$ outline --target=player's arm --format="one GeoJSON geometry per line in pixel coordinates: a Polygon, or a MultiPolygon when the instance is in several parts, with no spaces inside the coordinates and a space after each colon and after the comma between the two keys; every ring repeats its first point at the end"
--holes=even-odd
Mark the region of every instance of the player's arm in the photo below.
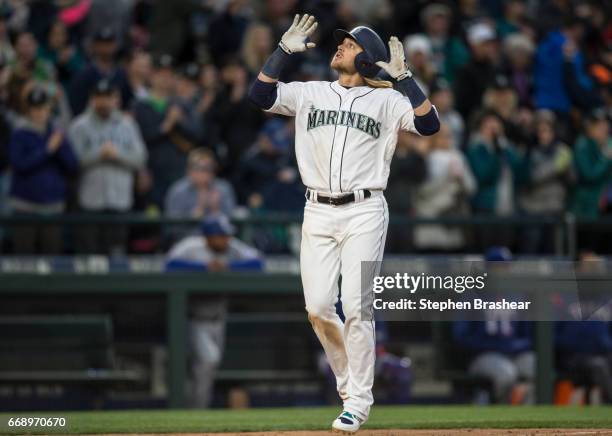
{"type": "Polygon", "coordinates": [[[414,125],[417,131],[422,135],[427,136],[435,134],[440,129],[440,124],[437,112],[429,100],[420,88],[412,76],[412,73],[406,65],[403,44],[394,36],[389,40],[390,58],[389,63],[380,61],[375,63],[389,73],[389,75],[395,79],[398,87],[409,100],[414,110],[414,125]]]}
{"type": "Polygon", "coordinates": [[[309,48],[315,47],[315,44],[307,41],[310,35],[312,35],[318,24],[313,16],[306,14],[301,17],[296,15],[291,26],[283,35],[276,50],[271,55],[263,66],[261,71],[249,90],[249,99],[255,104],[263,109],[270,109],[276,100],[277,96],[277,82],[281,71],[288,61],[291,54],[304,51],[309,48]]]}

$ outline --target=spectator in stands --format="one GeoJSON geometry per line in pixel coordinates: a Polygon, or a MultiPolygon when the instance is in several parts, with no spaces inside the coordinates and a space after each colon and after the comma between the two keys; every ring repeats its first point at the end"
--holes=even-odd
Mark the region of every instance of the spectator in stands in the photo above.
{"type": "Polygon", "coordinates": [[[12,66],[13,74],[25,76],[39,82],[45,82],[55,80],[56,73],[53,64],[47,61],[38,55],[38,49],[39,45],[33,34],[26,31],[18,34],[15,39],[15,58],[12,66]]]}
{"type": "MultiPolygon", "coordinates": [[[[612,141],[610,137],[610,122],[604,110],[597,109],[592,111],[586,116],[584,124],[584,133],[579,136],[574,145],[574,165],[576,173],[576,183],[570,203],[570,209],[578,218],[595,218],[601,215],[604,210],[609,211],[609,204],[612,203],[610,191],[610,186],[612,178],[612,141]]],[[[589,225],[579,226],[578,238],[581,248],[596,251],[606,247],[605,242],[601,240],[601,231],[589,225]]]]}
{"type": "Polygon", "coordinates": [[[438,73],[432,61],[432,49],[430,41],[427,37],[421,34],[416,34],[405,37],[404,46],[406,54],[406,60],[411,67],[414,76],[425,93],[438,73]]]}
{"type": "MultiPolygon", "coordinates": [[[[170,251],[167,257],[166,269],[171,272],[206,271],[212,272],[231,271],[261,271],[263,267],[263,259],[258,251],[232,236],[234,229],[224,215],[205,219],[201,226],[201,235],[189,236],[177,243],[170,251]]],[[[193,379],[191,397],[192,407],[208,407],[212,399],[212,391],[216,370],[221,361],[224,347],[226,318],[227,314],[227,300],[223,297],[198,297],[190,305],[190,344],[193,355],[191,369],[193,379]]]]}
{"type": "MultiPolygon", "coordinates": [[[[191,27],[190,22],[192,16],[199,6],[198,3],[191,0],[175,0],[170,2],[158,1],[152,2],[150,6],[148,25],[150,32],[150,39],[149,48],[154,55],[167,54],[171,56],[175,59],[179,59],[182,53],[190,57],[196,54],[191,51],[193,47],[190,31],[191,27]]],[[[215,34],[210,27],[208,36],[215,37],[215,34]]],[[[230,31],[228,35],[235,37],[230,31]]]]}
{"type": "Polygon", "coordinates": [[[301,181],[296,167],[292,162],[288,162],[287,165],[278,171],[276,179],[270,183],[266,184],[262,191],[263,201],[263,209],[268,211],[287,212],[299,212],[304,206],[304,196],[305,188],[301,181]]]}
{"type": "Polygon", "coordinates": [[[248,72],[251,77],[255,77],[261,70],[261,68],[273,50],[274,46],[274,42],[271,28],[267,25],[262,23],[252,23],[247,29],[243,41],[241,54],[248,72]]]}
{"type": "Polygon", "coordinates": [[[86,109],[89,97],[92,90],[101,79],[105,78],[111,81],[114,86],[118,88],[121,96],[121,108],[125,109],[130,105],[132,97],[126,72],[116,61],[117,48],[118,48],[117,36],[112,27],[106,27],[99,30],[94,36],[91,47],[91,63],[74,76],[70,85],[69,96],[71,107],[75,116],[79,115],[86,109]]]}
{"type": "MultiPolygon", "coordinates": [[[[570,147],[559,140],[555,130],[555,115],[550,111],[540,111],[536,118],[536,141],[530,155],[529,181],[519,194],[519,205],[522,211],[532,216],[547,217],[559,217],[565,212],[569,189],[574,180],[574,174],[572,162],[572,151],[570,147]]],[[[534,226],[527,227],[526,233],[521,239],[521,252],[530,254],[543,253],[551,254],[554,250],[554,240],[553,230],[547,226],[534,226]]]]}
{"type": "Polygon", "coordinates": [[[149,84],[152,72],[152,60],[151,56],[148,52],[141,50],[136,50],[131,53],[128,61],[127,70],[128,80],[131,91],[130,92],[134,97],[134,99],[146,99],[149,95],[149,84]]]}
{"type": "Polygon", "coordinates": [[[219,161],[219,173],[226,177],[230,177],[231,160],[228,153],[229,149],[226,143],[220,138],[221,126],[219,125],[217,116],[219,111],[216,103],[221,103],[225,104],[228,102],[220,102],[218,98],[218,93],[221,92],[221,87],[219,73],[216,67],[211,64],[205,64],[200,68],[199,89],[199,93],[200,97],[197,108],[204,126],[205,136],[203,143],[204,146],[214,149],[219,161]],[[219,155],[223,155],[224,159],[219,159],[219,155]]]}
{"type": "MultiPolygon", "coordinates": [[[[526,182],[528,175],[528,161],[505,136],[502,120],[496,112],[490,110],[486,110],[476,116],[474,125],[476,130],[469,142],[466,153],[472,170],[477,182],[478,188],[472,200],[474,212],[487,215],[508,216],[515,212],[514,196],[516,187],[526,182]]],[[[509,230],[485,226],[479,229],[480,246],[483,250],[492,245],[507,245],[512,237],[509,230]]]]}
{"type": "Polygon", "coordinates": [[[38,44],[31,32],[24,31],[15,36],[15,58],[10,64],[10,73],[7,85],[8,99],[8,103],[12,109],[23,115],[25,108],[25,103],[22,97],[28,92],[26,88],[28,84],[35,83],[47,86],[47,93],[53,90],[49,85],[55,76],[53,65],[37,56],[37,50],[38,44]]]}
{"type": "MultiPolygon", "coordinates": [[[[21,125],[12,134],[9,147],[11,168],[13,172],[10,193],[10,208],[15,215],[50,215],[64,213],[66,202],[67,180],[76,173],[78,163],[64,132],[55,128],[50,124],[51,108],[50,96],[42,87],[34,87],[26,96],[26,117],[21,125]]],[[[14,229],[13,247],[15,252],[21,254],[43,253],[52,254],[60,254],[63,249],[61,228],[52,225],[32,226],[22,225],[14,229]]]]}
{"type": "MultiPolygon", "coordinates": [[[[199,148],[190,151],[187,163],[186,175],[171,186],[166,197],[164,211],[167,216],[177,218],[203,218],[221,213],[227,216],[231,216],[236,206],[236,200],[233,188],[229,182],[221,178],[216,178],[217,163],[213,153],[207,149],[199,148]]],[[[179,229],[172,235],[173,239],[193,232],[189,229],[179,229]]]]}
{"type": "Polygon", "coordinates": [[[447,125],[452,135],[453,139],[452,146],[457,149],[463,149],[465,130],[465,124],[461,116],[454,108],[454,97],[448,81],[440,76],[431,85],[429,97],[431,102],[437,109],[441,124],[447,125]]]}
{"type": "MultiPolygon", "coordinates": [[[[388,186],[385,195],[389,203],[390,213],[406,217],[413,213],[413,195],[415,186],[425,180],[427,176],[426,156],[428,151],[429,145],[427,138],[410,133],[400,131],[394,157],[391,164],[388,186]]],[[[408,252],[412,245],[412,230],[406,226],[396,226],[390,225],[388,231],[388,235],[386,249],[390,252],[408,252]]]]}
{"type": "MultiPolygon", "coordinates": [[[[563,124],[569,121],[568,114],[572,106],[572,97],[569,86],[588,89],[592,88],[592,83],[585,70],[584,63],[584,56],[580,49],[584,31],[584,24],[577,16],[568,16],[564,21],[561,29],[552,31],[539,43],[536,54],[536,60],[534,68],[535,101],[537,108],[549,109],[555,112],[563,124]],[[564,73],[573,71],[575,83],[568,83],[564,73]],[[564,68],[565,61],[571,63],[573,68],[564,68]]],[[[573,91],[575,99],[581,91],[573,91]]]]}
{"type": "Polygon", "coordinates": [[[601,106],[603,102],[593,79],[587,70],[587,61],[582,53],[578,42],[568,39],[563,46],[563,64],[562,69],[563,77],[563,81],[571,101],[574,106],[583,111],[588,111],[595,107],[601,106]]]}
{"type": "Polygon", "coordinates": [[[468,30],[467,37],[472,53],[472,59],[458,70],[454,84],[454,91],[457,111],[463,116],[465,120],[469,120],[475,110],[480,106],[484,92],[495,77],[497,63],[499,58],[498,47],[495,31],[489,24],[483,23],[478,23],[471,26],[468,30]]]}
{"type": "Polygon", "coordinates": [[[433,50],[433,61],[437,71],[439,72],[452,84],[455,79],[457,70],[469,61],[470,56],[469,52],[461,40],[451,34],[452,12],[449,6],[443,3],[434,2],[426,6],[421,13],[421,20],[426,33],[430,40],[433,50]]]}
{"type": "Polygon", "coordinates": [[[505,136],[504,127],[501,119],[497,113],[491,110],[485,110],[477,116],[475,124],[476,130],[468,145],[467,157],[478,184],[478,190],[473,200],[473,205],[477,213],[494,214],[504,216],[514,212],[514,186],[526,181],[527,161],[505,136]]]}
{"type": "Polygon", "coordinates": [[[90,7],[86,19],[83,39],[86,41],[93,39],[102,30],[110,27],[117,38],[118,48],[122,50],[128,42],[128,33],[131,20],[131,10],[136,2],[123,0],[90,0],[90,7]]]}
{"type": "Polygon", "coordinates": [[[486,88],[483,96],[483,100],[482,104],[484,108],[495,111],[500,117],[503,122],[504,131],[507,138],[517,146],[524,147],[531,141],[532,112],[527,108],[518,109],[518,96],[507,77],[502,74],[496,74],[486,88]]]}
{"type": "Polygon", "coordinates": [[[263,202],[263,191],[271,184],[276,183],[279,172],[290,165],[289,151],[293,141],[292,132],[288,121],[278,118],[272,118],[266,122],[259,135],[258,140],[255,145],[246,155],[240,165],[240,185],[243,189],[241,195],[247,202],[250,207],[256,208],[261,206],[263,202]]]}
{"type": "Polygon", "coordinates": [[[135,102],[132,110],[148,149],[149,153],[149,160],[148,167],[151,173],[153,185],[149,197],[149,203],[161,209],[163,205],[166,193],[171,184],[183,177],[187,161],[187,154],[197,145],[191,138],[195,137],[194,128],[179,105],[173,98],[176,88],[176,78],[173,69],[173,58],[168,55],[159,55],[154,62],[154,71],[152,75],[152,84],[149,97],[135,102]]]}
{"type": "Polygon", "coordinates": [[[39,56],[55,66],[57,70],[57,79],[67,92],[72,78],[81,70],[84,64],[84,59],[80,48],[76,45],[71,44],[66,26],[61,20],[57,19],[51,26],[49,30],[46,42],[40,46],[38,51],[39,56]]]}
{"type": "Polygon", "coordinates": [[[527,4],[526,0],[509,0],[504,3],[503,17],[497,20],[496,26],[497,34],[503,39],[510,35],[520,32],[527,14],[527,4]]]}
{"type": "MultiPolygon", "coordinates": [[[[453,147],[453,139],[449,126],[442,124],[439,133],[429,138],[429,151],[426,156],[427,172],[427,179],[416,187],[414,195],[414,208],[416,217],[428,218],[466,216],[469,212],[469,199],[476,190],[476,183],[470,167],[461,151],[453,147]]],[[[419,250],[450,251],[456,251],[463,247],[465,242],[463,228],[439,225],[420,225],[415,228],[415,245],[419,250]]]]}
{"type": "Polygon", "coordinates": [[[202,114],[201,106],[202,92],[200,88],[200,77],[201,71],[199,65],[195,63],[187,63],[179,69],[176,82],[176,94],[175,99],[177,104],[184,114],[185,119],[184,124],[189,125],[190,140],[195,148],[204,144],[206,133],[206,127],[204,124],[204,117],[202,114]]]}
{"type": "Polygon", "coordinates": [[[572,211],[579,217],[597,217],[600,213],[599,204],[605,189],[611,181],[612,171],[612,140],[610,136],[610,122],[604,110],[595,109],[586,116],[584,133],[577,140],[574,146],[575,158],[575,165],[577,176],[577,183],[572,200],[572,211]]]}
{"type": "Polygon", "coordinates": [[[238,0],[234,0],[225,3],[224,10],[214,16],[211,21],[208,34],[209,42],[208,46],[214,63],[219,66],[224,58],[230,56],[234,56],[238,54],[248,25],[248,19],[245,15],[246,2],[238,0]]]}
{"type": "Polygon", "coordinates": [[[505,67],[505,72],[512,87],[517,92],[519,107],[533,107],[533,63],[535,48],[534,43],[526,36],[520,33],[513,33],[504,39],[503,46],[503,50],[506,62],[505,67]]]}
{"type": "MultiPolygon", "coordinates": [[[[117,89],[109,79],[102,79],[96,85],[90,98],[90,106],[86,112],[76,118],[69,131],[70,138],[79,159],[81,168],[81,175],[78,188],[78,204],[81,210],[88,213],[115,215],[130,211],[133,204],[134,176],[136,171],[142,168],[146,161],[147,152],[138,128],[132,118],[125,115],[118,109],[120,96],[117,89]]],[[[126,251],[127,228],[121,224],[110,226],[83,226],[77,237],[77,252],[84,253],[122,254],[126,251]]]]}
{"type": "Polygon", "coordinates": [[[248,74],[244,67],[238,59],[233,58],[226,61],[221,68],[219,72],[220,85],[213,105],[214,109],[213,121],[218,130],[219,140],[225,144],[225,153],[227,157],[221,162],[225,168],[225,174],[234,174],[238,169],[238,164],[249,147],[255,142],[265,119],[265,114],[261,111],[257,111],[247,98],[248,74]],[[235,123],[237,119],[241,120],[240,129],[235,128],[235,123]]]}

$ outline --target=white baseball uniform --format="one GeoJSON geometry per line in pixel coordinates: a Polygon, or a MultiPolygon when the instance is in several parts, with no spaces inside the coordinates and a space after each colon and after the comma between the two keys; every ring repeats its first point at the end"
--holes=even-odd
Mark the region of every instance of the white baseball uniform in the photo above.
{"type": "Polygon", "coordinates": [[[276,100],[269,112],[295,117],[296,142],[295,147],[298,166],[303,182],[311,191],[306,202],[302,235],[300,266],[307,312],[336,377],[339,394],[344,401],[344,409],[366,420],[373,400],[372,389],[374,374],[375,350],[374,321],[361,319],[362,310],[371,311],[371,307],[362,308],[361,293],[361,261],[382,261],[388,222],[388,207],[382,192],[386,187],[399,129],[415,132],[413,108],[409,100],[393,89],[362,86],[345,88],[337,82],[312,81],[306,82],[278,83],[276,100]],[[317,196],[341,196],[354,193],[357,201],[340,206],[318,203],[317,196]],[[339,291],[338,283],[342,275],[341,298],[345,320],[344,325],[334,310],[339,291]],[[371,198],[364,198],[364,190],[371,190],[371,198]]]}

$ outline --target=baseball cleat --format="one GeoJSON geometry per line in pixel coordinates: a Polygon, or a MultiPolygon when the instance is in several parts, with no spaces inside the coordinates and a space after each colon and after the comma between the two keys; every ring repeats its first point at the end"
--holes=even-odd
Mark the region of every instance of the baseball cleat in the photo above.
{"type": "Polygon", "coordinates": [[[343,411],[334,421],[332,424],[332,431],[334,432],[346,434],[353,434],[357,432],[360,428],[364,421],[355,415],[347,411],[343,411]]]}

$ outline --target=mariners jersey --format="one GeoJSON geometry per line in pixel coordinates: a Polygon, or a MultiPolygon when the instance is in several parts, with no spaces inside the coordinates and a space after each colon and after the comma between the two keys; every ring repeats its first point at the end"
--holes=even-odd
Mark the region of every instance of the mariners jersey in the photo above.
{"type": "Polygon", "coordinates": [[[304,185],[321,192],[339,195],[361,189],[382,190],[386,188],[390,166],[400,129],[416,133],[413,108],[409,100],[400,93],[390,88],[375,88],[364,86],[345,88],[336,82],[312,81],[286,83],[278,82],[276,100],[269,112],[295,117],[295,149],[298,166],[304,185]]]}

